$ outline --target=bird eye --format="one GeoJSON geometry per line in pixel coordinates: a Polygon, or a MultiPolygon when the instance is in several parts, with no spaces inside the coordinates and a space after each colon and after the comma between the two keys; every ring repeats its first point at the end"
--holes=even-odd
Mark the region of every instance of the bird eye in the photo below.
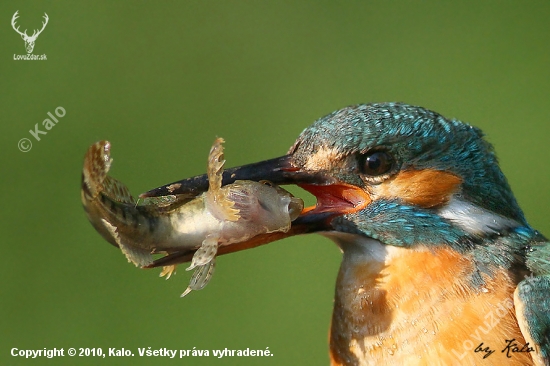
{"type": "Polygon", "coordinates": [[[366,154],[362,156],[360,168],[363,173],[370,176],[377,176],[382,175],[389,172],[392,168],[394,161],[391,155],[386,152],[382,151],[375,151],[366,154]]]}

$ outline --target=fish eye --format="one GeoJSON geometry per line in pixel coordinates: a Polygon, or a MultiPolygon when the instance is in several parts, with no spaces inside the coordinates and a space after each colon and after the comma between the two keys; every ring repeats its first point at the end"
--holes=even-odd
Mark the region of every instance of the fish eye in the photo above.
{"type": "Polygon", "coordinates": [[[362,173],[369,176],[374,177],[382,175],[387,173],[391,170],[394,165],[394,159],[390,154],[385,151],[371,151],[373,152],[368,152],[360,157],[359,163],[359,168],[362,173]]]}

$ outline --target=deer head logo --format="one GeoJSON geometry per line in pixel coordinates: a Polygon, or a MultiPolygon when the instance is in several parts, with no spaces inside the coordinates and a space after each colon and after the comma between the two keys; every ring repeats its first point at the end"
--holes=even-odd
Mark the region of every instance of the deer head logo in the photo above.
{"type": "Polygon", "coordinates": [[[13,16],[11,23],[14,30],[19,34],[20,34],[25,43],[25,47],[28,54],[32,53],[35,43],[37,38],[47,25],[49,19],[47,14],[45,13],[44,17],[45,21],[43,24],[42,29],[38,30],[34,30],[33,34],[29,37],[26,33],[26,29],[24,32],[19,31],[19,25],[16,29],[16,20],[19,16],[18,15],[18,10],[13,16]]]}

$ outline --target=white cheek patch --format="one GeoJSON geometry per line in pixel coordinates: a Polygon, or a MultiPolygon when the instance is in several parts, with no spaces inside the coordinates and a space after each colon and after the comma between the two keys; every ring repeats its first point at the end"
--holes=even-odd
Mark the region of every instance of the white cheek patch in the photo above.
{"type": "Polygon", "coordinates": [[[439,215],[453,222],[453,223],[469,233],[481,235],[486,234],[493,234],[498,233],[504,230],[521,226],[517,221],[510,219],[481,208],[475,205],[458,199],[454,197],[445,206],[438,211],[439,215]]]}

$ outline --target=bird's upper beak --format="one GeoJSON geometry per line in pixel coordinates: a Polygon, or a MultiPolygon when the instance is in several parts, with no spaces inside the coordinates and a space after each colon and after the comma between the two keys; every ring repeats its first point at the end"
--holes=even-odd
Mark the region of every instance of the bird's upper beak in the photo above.
{"type": "MultiPolygon", "coordinates": [[[[329,231],[333,230],[330,223],[333,218],[339,215],[359,211],[370,203],[370,197],[362,188],[338,181],[327,172],[308,171],[294,164],[292,154],[281,157],[237,167],[226,169],[223,174],[223,185],[231,184],[237,180],[250,180],[254,181],[267,180],[278,185],[295,184],[312,194],[318,199],[315,206],[305,208],[297,219],[292,222],[291,229],[287,232],[278,232],[259,235],[247,241],[222,247],[218,249],[218,254],[225,254],[251,248],[295,235],[323,231],[329,231]]],[[[162,186],[141,194],[140,198],[164,196],[169,195],[187,195],[191,197],[198,195],[208,190],[208,180],[206,175],[201,175],[162,186]]],[[[190,261],[195,251],[186,251],[173,253],[157,260],[149,267],[165,266],[190,261]]]]}

